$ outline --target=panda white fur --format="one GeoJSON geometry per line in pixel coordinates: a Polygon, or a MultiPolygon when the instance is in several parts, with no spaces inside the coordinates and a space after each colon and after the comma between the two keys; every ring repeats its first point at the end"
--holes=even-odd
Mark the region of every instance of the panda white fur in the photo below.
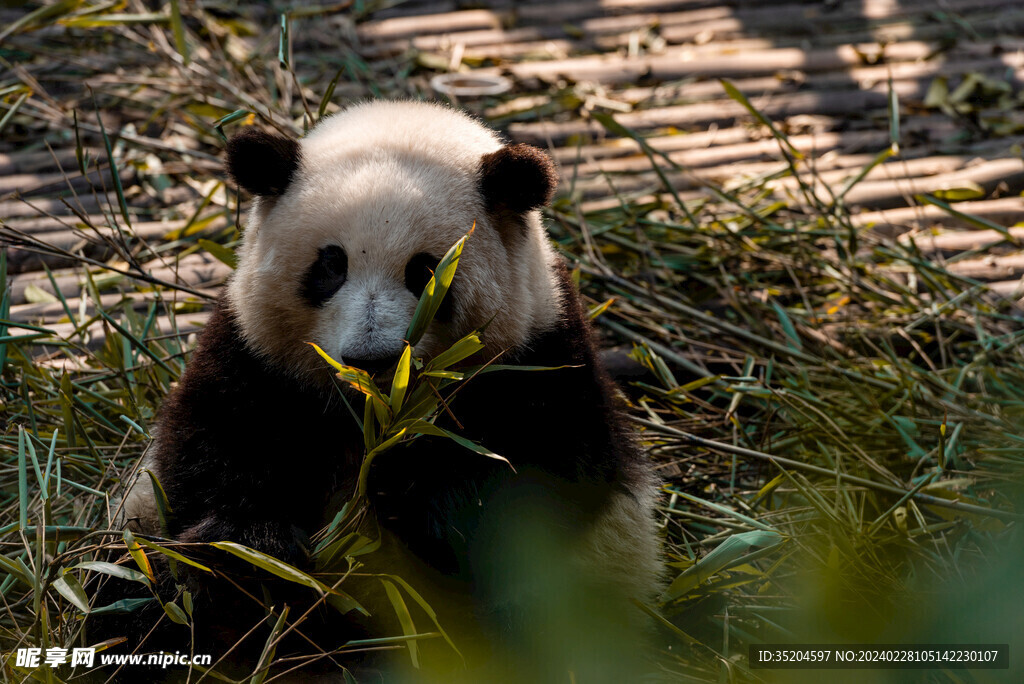
{"type": "MultiPolygon", "coordinates": [[[[248,128],[228,142],[228,172],[255,199],[234,274],[178,385],[161,408],[156,439],[146,463],[159,477],[173,511],[169,535],[187,543],[233,540],[307,568],[308,538],[334,514],[329,505],[350,492],[363,448],[355,422],[338,397],[331,371],[306,342],[315,341],[334,358],[373,370],[383,369],[396,358],[422,288],[441,255],[475,223],[445,306],[415,351],[428,357],[474,329],[486,326],[480,358],[560,370],[495,372],[466,385],[449,407],[460,424],[453,429],[509,459],[514,470],[442,440],[425,438],[382,456],[372,469],[371,509],[391,547],[371,571],[401,574],[433,600],[443,626],[449,613],[456,633],[488,644],[479,651],[514,664],[503,670],[533,681],[545,677],[522,663],[574,650],[551,636],[560,627],[579,629],[556,615],[546,627],[542,613],[561,609],[597,624],[636,624],[640,612],[628,599],[651,601],[660,586],[661,566],[654,514],[656,481],[631,440],[613,387],[597,360],[587,322],[564,265],[547,241],[537,209],[550,200],[556,184],[555,168],[544,152],[525,145],[507,145],[475,119],[445,106],[414,102],[370,102],[324,120],[299,142],[248,128]],[[597,612],[577,608],[593,598],[597,612]]],[[[567,661],[556,666],[591,673],[578,681],[602,681],[614,672],[593,650],[622,657],[622,633],[610,645],[597,638],[577,651],[585,662],[567,661]]],[[[212,609],[224,587],[198,581],[197,621],[214,619],[217,634],[226,644],[249,628],[212,609]]],[[[140,484],[125,499],[126,518],[144,532],[158,533],[152,490],[140,484]]],[[[330,648],[398,625],[364,620],[349,633],[344,619],[327,628],[330,648]]],[[[349,667],[363,656],[340,658],[349,667]]]]}

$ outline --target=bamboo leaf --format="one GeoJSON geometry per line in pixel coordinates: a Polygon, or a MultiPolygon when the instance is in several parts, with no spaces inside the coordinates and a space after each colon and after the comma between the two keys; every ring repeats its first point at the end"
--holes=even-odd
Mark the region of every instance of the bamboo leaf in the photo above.
{"type": "Polygon", "coordinates": [[[466,242],[475,230],[475,221],[470,230],[451,247],[441,259],[430,280],[422,293],[405,337],[411,346],[415,346],[420,340],[436,314],[450,286],[458,265],[458,262],[466,242]]]}
{"type": "Polygon", "coordinates": [[[338,82],[347,67],[343,66],[337,70],[335,75],[329,83],[318,107],[317,116],[318,121],[324,117],[325,113],[336,88],[338,82]]]}
{"type": "Polygon", "coordinates": [[[143,583],[149,587],[151,584],[149,578],[143,573],[124,566],[102,561],[82,561],[73,567],[93,571],[127,580],[143,583]]]}
{"type": "Polygon", "coordinates": [[[424,367],[425,372],[430,372],[443,370],[473,355],[484,347],[477,333],[473,332],[460,339],[445,351],[432,358],[424,367]]]}
{"type": "Polygon", "coordinates": [[[987,194],[984,188],[977,183],[969,180],[961,180],[958,185],[941,188],[933,191],[932,195],[940,200],[949,201],[964,201],[984,198],[987,194]]]}
{"type": "Polygon", "coordinates": [[[302,571],[271,556],[234,542],[222,541],[210,543],[211,546],[230,553],[244,560],[249,563],[285,580],[309,587],[321,594],[327,593],[327,588],[319,581],[302,571]]]}
{"type": "Polygon", "coordinates": [[[64,26],[76,28],[101,28],[115,26],[146,24],[168,24],[172,19],[167,15],[156,13],[139,13],[135,14],[121,13],[110,13],[112,14],[76,16],[58,21],[64,26]]]}
{"type": "Polygon", "coordinates": [[[262,684],[270,672],[270,667],[275,655],[278,636],[282,631],[286,622],[290,607],[285,605],[278,616],[276,621],[271,631],[268,635],[265,644],[255,668],[255,673],[249,681],[249,684],[262,684]]]}
{"type": "Polygon", "coordinates": [[[894,143],[876,155],[870,163],[865,166],[854,176],[849,179],[841,188],[835,197],[838,199],[842,199],[875,168],[897,154],[898,150],[898,146],[894,143]]]}
{"type": "Polygon", "coordinates": [[[962,221],[978,228],[994,230],[1002,235],[1010,242],[1015,245],[1020,245],[1020,241],[1014,236],[1010,232],[1006,227],[983,218],[962,212],[954,208],[947,203],[930,195],[924,194],[920,195],[915,195],[915,199],[919,202],[933,205],[950,215],[962,221]]]}
{"type": "Polygon", "coordinates": [[[185,29],[182,17],[180,5],[180,0],[170,0],[170,5],[171,13],[170,20],[174,39],[177,50],[181,56],[184,64],[188,66],[190,59],[189,50],[186,40],[185,29]]]}
{"type": "Polygon", "coordinates": [[[769,129],[775,138],[788,148],[790,154],[796,159],[803,159],[804,155],[792,145],[787,136],[783,135],[768,118],[764,116],[732,82],[726,79],[718,79],[728,96],[740,104],[763,125],[769,129]]]}
{"type": "MultiPolygon", "coordinates": [[[[404,636],[413,636],[417,634],[412,617],[397,587],[391,581],[381,578],[382,583],[400,624],[404,636]]],[[[408,640],[406,644],[413,667],[419,669],[418,646],[415,640],[408,640]]]]}
{"type": "Polygon", "coordinates": [[[222,117],[213,123],[213,128],[221,139],[225,141],[227,139],[223,129],[225,125],[250,117],[253,113],[246,109],[240,109],[222,117]]]}
{"type": "Polygon", "coordinates": [[[174,550],[154,543],[144,539],[136,538],[137,543],[172,559],[204,571],[212,573],[212,569],[198,562],[193,560],[174,550]]]}
{"type": "Polygon", "coordinates": [[[232,269],[237,269],[237,256],[233,250],[215,242],[205,239],[200,238],[197,242],[204,249],[217,259],[228,266],[232,269]]]}
{"type": "Polygon", "coordinates": [[[133,535],[129,530],[125,530],[123,536],[126,545],[129,553],[144,574],[151,582],[155,580],[154,574],[152,568],[146,555],[133,535]]]}
{"type": "Polygon", "coordinates": [[[188,617],[182,609],[175,602],[168,602],[162,605],[165,612],[170,619],[177,624],[188,625],[189,623],[188,617]]]}
{"type": "Polygon", "coordinates": [[[438,631],[450,647],[463,661],[464,657],[442,626],[439,621],[436,613],[426,600],[406,581],[402,578],[393,574],[387,575],[387,577],[402,588],[415,601],[431,620],[438,631]]]}
{"type": "Polygon", "coordinates": [[[392,384],[390,396],[390,406],[393,414],[397,414],[401,409],[409,384],[411,360],[411,346],[406,344],[398,362],[392,380],[392,384]]]}
{"type": "Polygon", "coordinates": [[[19,529],[24,530],[28,522],[28,500],[29,496],[27,478],[26,437],[24,428],[19,426],[18,431],[18,451],[17,466],[19,509],[19,529]]]}
{"type": "Polygon", "coordinates": [[[144,467],[143,472],[147,474],[151,482],[161,531],[166,532],[173,515],[173,510],[163,487],[155,473],[150,469],[144,467]]]}
{"type": "MultiPolygon", "coordinates": [[[[375,410],[384,410],[384,416],[390,415],[390,407],[388,402],[372,380],[368,373],[360,369],[344,365],[336,361],[314,343],[307,343],[314,348],[319,355],[338,371],[337,375],[340,379],[371,398],[375,404],[375,410]]],[[[377,418],[382,418],[380,413],[377,418]]]]}
{"type": "Polygon", "coordinates": [[[730,536],[706,556],[677,577],[665,592],[664,600],[671,601],[688,593],[713,575],[736,565],[741,558],[746,563],[745,556],[754,548],[773,548],[781,544],[785,539],[778,532],[767,530],[754,530],[730,536]]]}
{"type": "Polygon", "coordinates": [[[7,26],[0,34],[0,42],[4,41],[7,37],[22,30],[35,27],[52,18],[68,13],[79,5],[83,0],[61,0],[53,4],[43,5],[21,17],[7,26]]]}
{"type": "Polygon", "coordinates": [[[70,574],[66,574],[54,580],[53,585],[54,589],[82,612],[86,614],[90,612],[88,597],[84,589],[75,577],[70,574]]]}
{"type": "Polygon", "coordinates": [[[789,341],[796,350],[801,351],[803,350],[802,342],[791,319],[782,307],[776,301],[772,300],[771,304],[777,316],[785,334],[789,341]]]}
{"type": "Polygon", "coordinates": [[[158,600],[154,597],[146,598],[131,598],[121,599],[104,606],[92,609],[89,614],[93,616],[104,614],[128,614],[133,612],[142,606],[158,600]]]}
{"type": "Polygon", "coordinates": [[[447,437],[461,446],[480,455],[493,459],[501,461],[507,464],[515,471],[515,469],[512,465],[506,458],[495,453],[483,446],[463,437],[442,428],[439,428],[447,437]]]}
{"type": "Polygon", "coordinates": [[[6,572],[23,583],[28,587],[35,588],[36,583],[34,578],[30,572],[26,572],[23,566],[13,561],[4,555],[0,555],[0,570],[6,572]]]}

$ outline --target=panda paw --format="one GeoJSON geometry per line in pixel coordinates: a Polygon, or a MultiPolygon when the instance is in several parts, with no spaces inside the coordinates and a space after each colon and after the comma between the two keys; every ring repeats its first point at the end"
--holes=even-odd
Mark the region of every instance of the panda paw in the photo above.
{"type": "Polygon", "coordinates": [[[304,532],[290,523],[278,521],[232,521],[210,517],[185,530],[178,538],[181,542],[204,542],[229,541],[238,543],[296,567],[308,566],[310,559],[308,538],[304,532]]]}
{"type": "Polygon", "coordinates": [[[245,536],[250,547],[295,567],[301,568],[310,565],[309,539],[297,526],[285,524],[266,523],[251,525],[245,536]]]}

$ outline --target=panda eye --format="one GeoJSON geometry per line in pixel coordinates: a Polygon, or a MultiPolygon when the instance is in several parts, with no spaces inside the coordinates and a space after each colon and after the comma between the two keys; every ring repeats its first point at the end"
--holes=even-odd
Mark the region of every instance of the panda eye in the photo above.
{"type": "Polygon", "coordinates": [[[433,275],[433,271],[436,267],[439,259],[426,253],[420,253],[411,258],[405,269],[405,286],[415,296],[419,297],[433,275]]]}
{"type": "Polygon", "coordinates": [[[346,252],[338,245],[329,245],[318,250],[317,259],[310,267],[303,280],[302,287],[302,297],[313,306],[317,307],[321,306],[335,294],[346,282],[348,262],[346,252]]]}

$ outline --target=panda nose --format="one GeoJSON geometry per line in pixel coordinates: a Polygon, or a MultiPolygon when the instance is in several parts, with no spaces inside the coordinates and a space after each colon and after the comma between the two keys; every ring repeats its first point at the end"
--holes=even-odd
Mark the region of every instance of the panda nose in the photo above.
{"type": "Polygon", "coordinates": [[[344,364],[350,366],[366,371],[372,375],[388,369],[394,365],[399,358],[400,354],[395,354],[379,358],[369,359],[364,359],[352,357],[345,357],[344,364]]]}

